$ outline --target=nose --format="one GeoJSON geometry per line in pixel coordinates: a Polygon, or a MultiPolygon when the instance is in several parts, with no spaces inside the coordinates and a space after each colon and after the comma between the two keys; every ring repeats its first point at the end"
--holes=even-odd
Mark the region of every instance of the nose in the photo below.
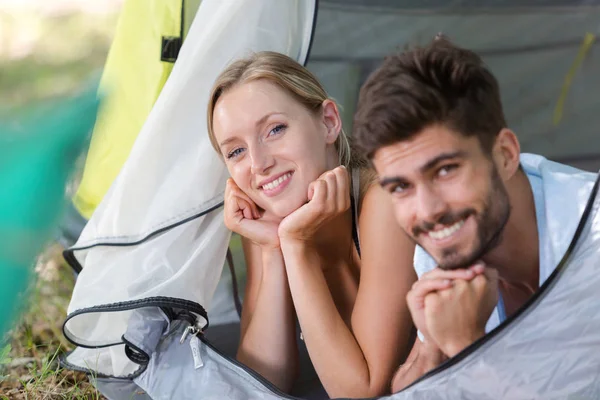
{"type": "Polygon", "coordinates": [[[448,212],[448,204],[438,192],[434,190],[428,185],[422,185],[417,190],[417,195],[415,196],[416,208],[416,217],[418,222],[429,222],[434,224],[444,215],[448,212]]]}
{"type": "Polygon", "coordinates": [[[274,158],[269,152],[267,148],[261,144],[258,144],[249,149],[250,156],[251,160],[251,173],[257,175],[265,175],[274,164],[274,158]]]}

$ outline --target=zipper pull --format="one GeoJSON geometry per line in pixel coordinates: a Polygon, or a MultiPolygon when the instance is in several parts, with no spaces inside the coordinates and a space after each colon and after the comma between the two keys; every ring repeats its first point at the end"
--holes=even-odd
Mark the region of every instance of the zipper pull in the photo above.
{"type": "Polygon", "coordinates": [[[180,340],[180,344],[183,344],[186,338],[192,329],[193,328],[190,324],[184,331],[180,340]]]}
{"type": "Polygon", "coordinates": [[[194,362],[194,369],[198,369],[204,366],[203,361],[201,357],[201,352],[200,345],[201,347],[201,342],[197,335],[200,332],[197,328],[192,331],[192,336],[190,340],[190,345],[194,362]]]}

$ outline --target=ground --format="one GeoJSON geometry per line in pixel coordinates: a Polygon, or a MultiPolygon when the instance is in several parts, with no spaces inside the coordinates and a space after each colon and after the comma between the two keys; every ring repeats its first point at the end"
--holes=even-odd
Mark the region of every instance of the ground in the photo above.
{"type": "Polygon", "coordinates": [[[74,283],[74,276],[69,266],[65,264],[60,253],[62,248],[54,243],[41,257],[36,268],[36,279],[31,285],[27,298],[26,310],[19,321],[8,335],[6,343],[0,351],[0,399],[104,399],[89,382],[84,374],[58,368],[58,357],[74,347],[62,335],[62,327],[74,283]]]}
{"type": "MultiPolygon", "coordinates": [[[[73,92],[100,74],[116,27],[119,0],[104,2],[47,1],[35,0],[8,2],[0,0],[0,110],[0,119],[6,118],[15,109],[23,109],[33,102],[73,92]],[[32,8],[20,7],[19,4],[34,4],[32,8]],[[86,10],[87,4],[94,5],[94,10],[86,10]]],[[[74,347],[62,335],[62,327],[74,283],[74,274],[62,259],[60,246],[50,242],[46,251],[40,256],[36,268],[35,280],[24,297],[24,312],[12,330],[4,339],[0,338],[0,399],[103,399],[84,374],[58,369],[58,357],[74,347]]],[[[76,177],[69,187],[71,192],[76,184],[76,177]]]]}

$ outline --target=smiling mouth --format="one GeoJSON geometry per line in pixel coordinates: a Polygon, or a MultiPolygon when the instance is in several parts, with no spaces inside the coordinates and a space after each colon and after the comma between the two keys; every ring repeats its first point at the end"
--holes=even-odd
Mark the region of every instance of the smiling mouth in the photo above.
{"type": "Polygon", "coordinates": [[[464,224],[467,218],[465,218],[448,227],[434,231],[430,231],[426,234],[432,239],[437,240],[441,240],[446,239],[450,237],[459,230],[464,224]]]}
{"type": "Polygon", "coordinates": [[[261,186],[261,189],[269,191],[271,191],[275,189],[290,178],[291,178],[293,172],[289,172],[272,181],[266,184],[261,186]]]}

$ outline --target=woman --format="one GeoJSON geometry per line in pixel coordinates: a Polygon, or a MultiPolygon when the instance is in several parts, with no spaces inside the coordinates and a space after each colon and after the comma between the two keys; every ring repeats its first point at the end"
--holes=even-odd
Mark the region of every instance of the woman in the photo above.
{"type": "Polygon", "coordinates": [[[295,379],[298,361],[296,317],[316,372],[330,397],[369,397],[387,393],[394,370],[406,359],[411,346],[414,328],[406,304],[406,295],[416,278],[412,265],[414,245],[395,224],[389,197],[373,180],[373,176],[354,155],[343,131],[337,106],[310,72],[290,58],[277,53],[263,52],[233,63],[217,79],[208,104],[208,130],[212,144],[224,160],[230,173],[225,195],[225,222],[228,228],[242,236],[248,271],[248,277],[242,317],[238,359],[264,376],[284,391],[289,391],[295,379]]]}

